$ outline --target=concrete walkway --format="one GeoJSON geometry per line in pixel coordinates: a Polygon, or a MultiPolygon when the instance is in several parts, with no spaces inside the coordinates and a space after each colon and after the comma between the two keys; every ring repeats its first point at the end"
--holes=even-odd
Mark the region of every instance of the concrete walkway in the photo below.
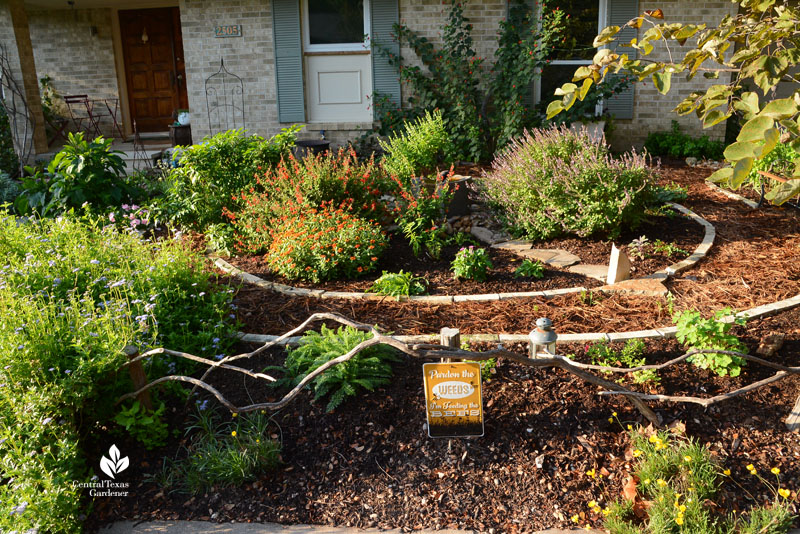
{"type": "MultiPolygon", "coordinates": [[[[400,534],[404,531],[397,529],[388,530],[368,529],[364,530],[353,528],[334,527],[310,525],[298,525],[288,526],[272,523],[218,523],[195,521],[165,521],[143,522],[139,523],[127,521],[119,522],[100,530],[100,534],[400,534]]],[[[445,530],[428,530],[412,531],[418,534],[479,534],[473,531],[468,531],[447,529],[445,530]]],[[[547,529],[536,534],[571,534],[579,532],[601,534],[601,531],[547,529]]]]}

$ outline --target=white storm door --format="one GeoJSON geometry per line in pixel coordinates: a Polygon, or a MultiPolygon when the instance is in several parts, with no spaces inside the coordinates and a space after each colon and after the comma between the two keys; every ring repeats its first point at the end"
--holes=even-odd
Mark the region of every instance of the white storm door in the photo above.
{"type": "Polygon", "coordinates": [[[372,86],[371,59],[369,45],[369,0],[303,0],[303,15],[304,50],[307,96],[308,122],[372,122],[372,112],[370,101],[372,86]]]}

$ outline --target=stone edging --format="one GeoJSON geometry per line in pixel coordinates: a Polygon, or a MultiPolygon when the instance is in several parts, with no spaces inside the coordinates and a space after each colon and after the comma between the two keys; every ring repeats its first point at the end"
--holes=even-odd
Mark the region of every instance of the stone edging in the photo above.
{"type": "MultiPolygon", "coordinates": [[[[614,333],[604,333],[560,334],[557,340],[558,344],[567,343],[584,342],[605,340],[610,341],[624,341],[632,339],[665,338],[675,338],[677,327],[664,327],[653,329],[614,333]]],[[[773,315],[800,306],[800,294],[790,298],[748,309],[722,318],[723,322],[732,322],[735,318],[744,316],[751,320],[773,315]]],[[[462,341],[471,342],[510,343],[529,341],[529,334],[461,334],[462,341]]],[[[409,343],[438,343],[439,334],[423,334],[419,335],[392,336],[399,341],[409,343]]],[[[262,344],[275,341],[281,336],[239,333],[238,338],[243,341],[262,344]]],[[[284,340],[278,345],[297,345],[300,339],[299,335],[284,340]]]]}
{"type": "Polygon", "coordinates": [[[713,190],[731,199],[739,201],[745,204],[749,207],[753,209],[759,208],[758,203],[734,192],[724,189],[709,181],[705,181],[706,185],[713,190]]]}
{"type": "MultiPolygon", "coordinates": [[[[346,292],[300,288],[267,281],[237,268],[219,257],[214,257],[214,264],[223,271],[253,285],[289,296],[306,297],[326,299],[371,300],[385,300],[393,298],[374,293],[346,292]]],[[[541,297],[546,299],[561,295],[584,292],[588,289],[584,287],[573,287],[553,290],[521,292],[467,295],[402,296],[398,300],[428,304],[449,304],[461,302],[484,302],[522,298],[530,298],[541,297]]],[[[715,240],[715,229],[712,224],[682,205],[672,203],[668,204],[704,227],[704,236],[702,242],[689,257],[643,278],[663,281],[676,274],[691,267],[704,258],[715,240]]],[[[633,279],[600,288],[601,291],[638,293],[638,291],[628,289],[624,283],[639,280],[633,279]]]]}

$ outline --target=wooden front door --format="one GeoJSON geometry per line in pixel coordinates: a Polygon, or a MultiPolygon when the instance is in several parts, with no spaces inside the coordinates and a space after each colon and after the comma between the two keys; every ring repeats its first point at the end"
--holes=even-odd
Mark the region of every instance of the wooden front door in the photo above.
{"type": "Polygon", "coordinates": [[[119,10],[121,36],[131,120],[136,121],[138,132],[151,132],[166,131],[173,120],[173,111],[188,108],[188,102],[179,11],[177,7],[152,9],[119,10]]]}

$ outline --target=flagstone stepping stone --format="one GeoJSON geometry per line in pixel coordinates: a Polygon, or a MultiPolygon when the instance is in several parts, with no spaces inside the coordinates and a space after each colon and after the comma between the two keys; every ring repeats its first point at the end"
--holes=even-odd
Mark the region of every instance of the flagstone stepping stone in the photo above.
{"type": "Polygon", "coordinates": [[[576,264],[580,262],[580,258],[574,254],[561,249],[531,249],[529,250],[522,250],[516,253],[525,258],[538,260],[543,263],[557,267],[565,268],[576,264]]]}
{"type": "Polygon", "coordinates": [[[596,279],[604,283],[606,282],[609,269],[607,265],[591,264],[579,264],[568,267],[568,271],[596,279]]]}
{"type": "Polygon", "coordinates": [[[480,226],[474,225],[471,228],[470,233],[474,236],[479,240],[490,245],[496,242],[494,234],[491,230],[480,226]]]}
{"type": "Polygon", "coordinates": [[[507,250],[515,253],[520,251],[529,250],[532,248],[532,244],[530,241],[522,240],[512,240],[508,241],[505,241],[492,245],[492,248],[507,250]]]}

